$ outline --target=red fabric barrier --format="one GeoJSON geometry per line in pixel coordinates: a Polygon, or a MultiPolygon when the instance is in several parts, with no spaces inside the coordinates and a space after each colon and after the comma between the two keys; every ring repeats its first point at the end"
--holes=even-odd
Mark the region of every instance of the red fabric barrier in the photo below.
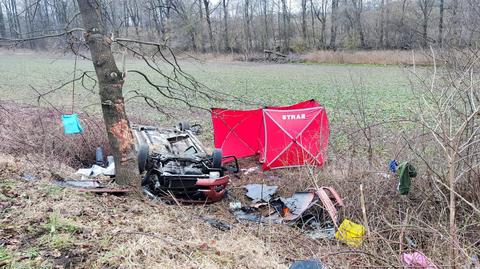
{"type": "Polygon", "coordinates": [[[319,166],[323,165],[325,153],[327,149],[329,132],[328,125],[328,120],[324,108],[320,107],[287,110],[267,109],[263,110],[264,127],[264,143],[261,149],[263,158],[263,169],[268,170],[273,168],[298,166],[307,165],[314,165],[319,166]]]}
{"type": "Polygon", "coordinates": [[[223,156],[229,156],[233,155],[239,158],[252,156],[258,153],[259,149],[259,139],[260,129],[262,126],[262,109],[250,110],[233,110],[214,108],[212,111],[212,120],[214,132],[214,142],[215,148],[221,148],[223,156]]]}
{"type": "Polygon", "coordinates": [[[212,120],[214,132],[214,143],[216,148],[221,148],[224,156],[232,155],[240,158],[260,154],[260,162],[264,162],[262,169],[266,170],[274,168],[307,165],[323,165],[325,153],[327,149],[329,132],[328,121],[325,109],[316,101],[312,99],[289,106],[277,107],[269,107],[264,109],[244,110],[212,109],[212,120]]]}

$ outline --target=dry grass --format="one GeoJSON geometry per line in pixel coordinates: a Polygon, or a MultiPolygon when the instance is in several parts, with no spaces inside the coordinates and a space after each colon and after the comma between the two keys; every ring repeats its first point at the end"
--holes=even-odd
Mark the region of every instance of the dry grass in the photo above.
{"type": "MultiPolygon", "coordinates": [[[[381,164],[373,165],[344,153],[344,158],[328,163],[323,170],[305,168],[253,173],[232,178],[229,195],[221,202],[209,205],[189,206],[169,205],[133,196],[121,197],[84,194],[52,186],[49,180],[56,171],[65,177],[74,170],[58,163],[33,157],[16,159],[7,156],[1,170],[0,201],[1,211],[0,226],[2,237],[0,242],[4,252],[8,253],[8,264],[13,268],[27,265],[32,267],[55,266],[62,268],[241,268],[286,268],[293,260],[315,258],[334,268],[387,266],[402,266],[399,256],[402,251],[421,250],[439,265],[447,264],[446,255],[448,250],[447,211],[442,197],[431,184],[427,174],[413,180],[412,193],[405,197],[399,196],[395,189],[396,181],[392,178],[387,180],[379,173],[385,170],[381,164]],[[248,203],[244,196],[243,185],[249,183],[278,184],[280,196],[289,196],[295,191],[318,185],[335,187],[347,203],[343,216],[358,223],[362,222],[359,197],[359,183],[365,187],[367,215],[371,234],[360,249],[351,249],[335,240],[313,240],[306,237],[293,227],[245,222],[238,223],[228,210],[228,203],[237,200],[248,203]],[[203,216],[224,220],[233,225],[232,230],[223,232],[212,227],[202,220],[203,216]],[[42,180],[27,182],[18,178],[26,172],[40,176],[42,180]],[[406,236],[415,241],[416,247],[407,247],[406,236]]],[[[459,221],[459,263],[467,267],[470,257],[479,252],[475,242],[478,237],[478,216],[472,216],[467,221],[459,221]]],[[[254,159],[241,160],[241,167],[247,168],[259,165],[254,159]]]]}
{"type": "Polygon", "coordinates": [[[416,65],[432,65],[432,58],[420,51],[400,50],[383,50],[361,51],[342,51],[320,50],[318,51],[310,52],[299,56],[299,59],[306,62],[316,63],[339,64],[365,64],[388,65],[413,65],[414,60],[416,65]]]}
{"type": "Polygon", "coordinates": [[[248,230],[236,224],[231,231],[220,232],[203,221],[199,216],[207,214],[215,214],[215,206],[171,206],[131,196],[126,197],[106,196],[79,193],[72,190],[55,187],[45,178],[37,181],[27,182],[16,177],[27,160],[18,160],[9,166],[9,174],[3,173],[0,186],[1,208],[0,228],[2,236],[0,244],[9,254],[8,264],[14,269],[20,266],[74,268],[140,268],[284,268],[281,258],[271,253],[271,248],[248,230]],[[33,248],[37,254],[33,257],[27,257],[33,248]]]}
{"type": "MultiPolygon", "coordinates": [[[[300,62],[326,64],[361,64],[384,65],[413,65],[414,60],[416,65],[423,66],[431,66],[433,62],[430,55],[422,51],[402,50],[339,50],[335,51],[331,50],[317,50],[308,52],[290,55],[284,62],[300,62]]],[[[251,61],[264,61],[264,53],[253,52],[248,54],[232,53],[203,53],[205,54],[184,52],[179,54],[178,59],[189,59],[193,58],[201,61],[216,62],[251,61]]]]}

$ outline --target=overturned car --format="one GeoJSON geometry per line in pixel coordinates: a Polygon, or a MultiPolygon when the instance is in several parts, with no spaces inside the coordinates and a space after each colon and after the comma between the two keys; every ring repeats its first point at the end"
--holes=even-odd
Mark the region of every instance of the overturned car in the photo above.
{"type": "Polygon", "coordinates": [[[230,156],[224,157],[220,149],[215,149],[210,155],[197,136],[202,127],[198,125],[191,126],[187,123],[179,123],[175,128],[162,128],[151,126],[133,125],[132,129],[135,139],[140,173],[144,175],[142,181],[142,186],[145,192],[149,195],[165,197],[167,199],[174,199],[180,202],[195,203],[214,202],[219,200],[224,196],[229,179],[227,172],[238,172],[238,163],[235,157],[230,156]],[[228,168],[222,165],[228,160],[233,160],[232,165],[228,168]]]}

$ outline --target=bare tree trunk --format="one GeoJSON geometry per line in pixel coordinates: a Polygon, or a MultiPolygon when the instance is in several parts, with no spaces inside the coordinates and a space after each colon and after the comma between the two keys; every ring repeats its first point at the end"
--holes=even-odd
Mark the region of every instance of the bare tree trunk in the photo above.
{"type": "Polygon", "coordinates": [[[380,13],[381,11],[380,20],[380,31],[379,42],[379,47],[385,48],[384,47],[384,43],[385,23],[385,0],[381,0],[380,5],[380,13]]]}
{"type": "Polygon", "coordinates": [[[307,12],[306,6],[307,0],[303,0],[301,1],[302,11],[302,37],[304,45],[307,46],[308,43],[307,38],[307,24],[306,20],[307,12]]]}
{"type": "Polygon", "coordinates": [[[440,0],[439,9],[439,14],[440,12],[439,19],[439,26],[438,39],[438,43],[440,47],[443,47],[443,40],[444,16],[444,0],[440,0]]]}
{"type": "Polygon", "coordinates": [[[223,14],[224,32],[224,49],[226,53],[229,49],[230,50],[229,40],[228,21],[228,9],[226,0],[222,0],[223,10],[223,14]]]}
{"type": "Polygon", "coordinates": [[[245,0],[244,12],[245,28],[244,26],[245,40],[245,49],[247,53],[250,52],[251,48],[251,36],[250,27],[251,29],[250,22],[250,0],[245,0]]]}
{"type": "MultiPolygon", "coordinates": [[[[34,30],[33,20],[31,12],[32,12],[32,8],[26,8],[25,11],[25,15],[24,17],[25,21],[25,25],[26,29],[27,37],[32,37],[32,34],[34,30]]],[[[30,49],[35,49],[35,41],[30,41],[28,42],[30,49]]],[[[30,3],[28,0],[24,0],[24,4],[26,7],[30,7],[30,3]]]]}
{"type": "Polygon", "coordinates": [[[213,35],[211,22],[210,15],[209,0],[203,0],[204,5],[205,9],[205,16],[208,28],[209,39],[210,45],[210,49],[211,51],[215,51],[215,44],[213,35]]]}
{"type": "Polygon", "coordinates": [[[428,45],[428,23],[429,19],[432,9],[435,0],[418,0],[417,4],[419,5],[421,11],[422,21],[422,47],[426,48],[428,45]]]}
{"type": "Polygon", "coordinates": [[[389,6],[389,0],[385,0],[385,11],[386,15],[384,27],[384,40],[385,40],[384,44],[385,48],[389,48],[390,47],[389,32],[390,13],[389,6]]]}
{"type": "Polygon", "coordinates": [[[43,21],[42,19],[43,23],[44,30],[50,28],[50,20],[48,8],[48,2],[49,1],[45,0],[43,2],[43,21]]]}
{"type": "Polygon", "coordinates": [[[283,44],[282,51],[284,54],[288,54],[289,50],[289,29],[288,16],[288,12],[286,2],[286,0],[281,0],[282,4],[282,10],[283,34],[283,44]]]}
{"type": "Polygon", "coordinates": [[[124,16],[125,30],[125,36],[128,37],[130,22],[129,24],[128,9],[128,5],[127,0],[124,0],[123,5],[124,16]]]}
{"type": "Polygon", "coordinates": [[[359,38],[361,48],[366,48],[365,36],[364,35],[363,26],[361,17],[363,10],[363,0],[352,0],[353,7],[354,9],[355,19],[356,23],[355,24],[356,28],[359,38]]]}
{"type": "Polygon", "coordinates": [[[263,45],[264,49],[268,49],[270,47],[269,40],[268,24],[267,5],[267,0],[263,0],[262,3],[263,13],[263,17],[264,35],[264,43],[263,45]]]}
{"type": "Polygon", "coordinates": [[[322,0],[321,3],[320,9],[318,11],[315,7],[312,2],[312,12],[314,12],[315,17],[320,21],[321,25],[321,32],[320,43],[323,49],[324,48],[326,47],[325,35],[326,31],[327,7],[327,0],[322,0]]]}
{"type": "Polygon", "coordinates": [[[15,38],[19,36],[19,33],[21,33],[19,18],[17,11],[17,5],[16,0],[9,0],[9,5],[8,9],[9,21],[10,35],[15,38]]]}
{"type": "Polygon", "coordinates": [[[453,0],[452,7],[452,21],[453,37],[451,41],[450,41],[453,46],[457,45],[457,47],[460,43],[460,39],[459,41],[460,34],[459,36],[460,29],[458,29],[459,24],[458,11],[458,0],[453,0]]]}
{"type": "Polygon", "coordinates": [[[330,46],[329,44],[330,48],[335,50],[336,48],[336,39],[337,29],[336,20],[338,9],[339,0],[332,0],[332,6],[331,25],[330,46]]]}
{"type": "Polygon", "coordinates": [[[63,2],[63,0],[55,0],[54,3],[55,10],[57,21],[57,25],[59,26],[63,26],[66,24],[67,20],[67,14],[66,7],[66,3],[63,2]]]}
{"type": "Polygon", "coordinates": [[[317,48],[316,38],[315,23],[315,10],[313,2],[313,0],[310,0],[310,7],[311,19],[312,37],[312,46],[313,48],[317,48]]]}
{"type": "Polygon", "coordinates": [[[97,1],[89,0],[77,0],[85,29],[85,39],[90,49],[92,59],[98,80],[103,116],[106,126],[109,141],[115,161],[116,183],[122,185],[139,186],[139,178],[137,158],[134,149],[134,140],[126,113],[122,89],[124,81],[123,75],[117,68],[111,49],[112,40],[108,36],[103,25],[100,8],[97,1]]]}
{"type": "Polygon", "coordinates": [[[205,41],[203,25],[203,15],[202,0],[198,0],[199,16],[199,24],[198,24],[200,43],[201,51],[204,52],[206,52],[205,45],[205,41]]]}
{"type": "Polygon", "coordinates": [[[326,23],[327,22],[323,21],[321,23],[321,43],[323,48],[327,47],[326,46],[326,37],[325,39],[326,31],[326,23]]]}
{"type": "Polygon", "coordinates": [[[160,18],[162,10],[161,11],[161,7],[159,11],[156,10],[158,9],[153,1],[150,1],[149,3],[153,18],[154,26],[155,24],[155,29],[159,39],[163,38],[162,30],[163,26],[161,24],[161,20],[160,18]]]}
{"type": "Polygon", "coordinates": [[[6,30],[5,23],[3,15],[3,11],[2,4],[0,1],[0,37],[1,37],[5,38],[6,36],[6,30]]]}
{"type": "Polygon", "coordinates": [[[422,46],[423,48],[427,48],[428,44],[428,17],[426,16],[424,16],[422,24],[422,46]]]}

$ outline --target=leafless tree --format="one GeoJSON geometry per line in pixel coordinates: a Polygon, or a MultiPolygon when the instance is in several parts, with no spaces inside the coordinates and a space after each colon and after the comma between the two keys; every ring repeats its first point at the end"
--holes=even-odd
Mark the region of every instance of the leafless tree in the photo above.
{"type": "Polygon", "coordinates": [[[337,20],[338,14],[339,0],[332,0],[332,10],[331,21],[330,38],[330,42],[329,47],[332,49],[336,49],[336,45],[337,27],[337,20]]]}
{"type": "MultiPolygon", "coordinates": [[[[400,0],[396,1],[382,0],[367,1],[359,0],[296,0],[292,2],[281,0],[223,0],[218,2],[206,0],[97,0],[107,23],[107,30],[117,36],[135,35],[136,39],[159,41],[179,50],[190,50],[203,52],[220,50],[235,52],[245,51],[256,52],[274,48],[286,52],[299,49],[363,49],[373,47],[380,49],[405,49],[426,48],[430,45],[441,47],[446,46],[454,46],[458,48],[473,48],[480,38],[480,33],[473,26],[478,18],[478,2],[469,0],[464,1],[452,0],[400,0]]],[[[79,12],[76,1],[56,0],[0,0],[0,39],[18,39],[34,36],[39,33],[46,34],[64,29],[66,25],[78,27],[80,23],[79,17],[69,20],[79,12]]],[[[56,48],[58,44],[46,44],[47,40],[32,40],[22,44],[23,47],[42,50],[56,48]]]]}
{"type": "Polygon", "coordinates": [[[424,48],[428,47],[428,28],[430,17],[433,7],[435,0],[417,0],[417,4],[420,10],[421,21],[422,29],[422,45],[424,48]]]}

